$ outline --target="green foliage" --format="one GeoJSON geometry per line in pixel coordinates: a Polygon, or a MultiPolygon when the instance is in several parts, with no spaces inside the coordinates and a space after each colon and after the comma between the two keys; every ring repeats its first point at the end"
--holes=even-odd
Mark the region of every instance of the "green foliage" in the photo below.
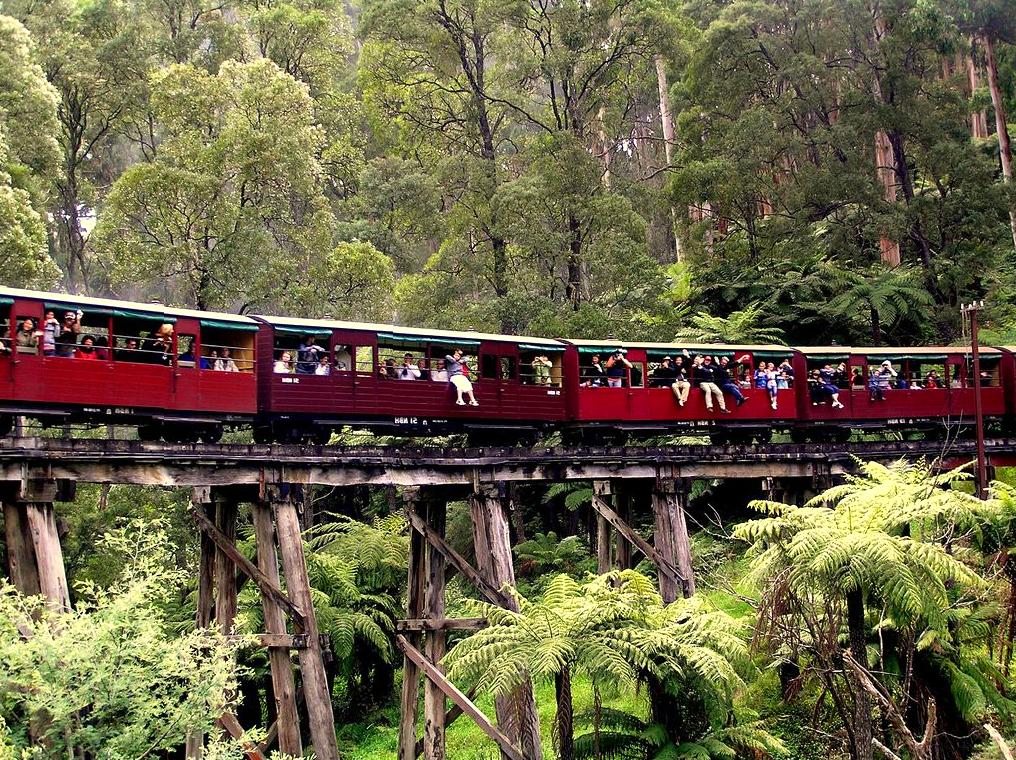
{"type": "Polygon", "coordinates": [[[555,532],[551,531],[547,533],[538,533],[532,538],[518,544],[514,548],[516,554],[523,567],[530,564],[532,573],[541,574],[551,572],[559,572],[574,573],[582,563],[589,559],[588,549],[579,537],[571,535],[560,540],[555,532]]]}
{"type": "Polygon", "coordinates": [[[745,309],[732,312],[726,317],[717,317],[701,312],[692,317],[692,325],[678,332],[676,339],[704,343],[778,344],[783,343],[784,331],[772,325],[773,319],[765,305],[759,302],[755,302],[748,305],[745,309]]]}
{"type": "Polygon", "coordinates": [[[105,537],[101,550],[123,559],[121,574],[106,588],[84,583],[79,589],[79,603],[73,612],[49,611],[41,599],[20,597],[9,585],[0,586],[0,667],[5,675],[0,684],[0,717],[6,723],[13,749],[28,748],[30,731],[39,737],[32,757],[46,757],[46,748],[60,747],[76,756],[135,757],[180,746],[190,730],[211,731],[218,712],[230,707],[229,695],[236,686],[235,648],[210,631],[196,631],[182,636],[174,634],[161,610],[183,578],[169,560],[170,549],[157,521],[149,524],[134,523],[105,537]]]}

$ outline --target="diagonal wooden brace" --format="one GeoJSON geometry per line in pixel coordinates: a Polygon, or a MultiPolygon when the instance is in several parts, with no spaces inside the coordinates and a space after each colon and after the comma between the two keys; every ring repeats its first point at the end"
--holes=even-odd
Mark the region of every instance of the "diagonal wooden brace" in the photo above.
{"type": "Polygon", "coordinates": [[[423,519],[408,503],[405,510],[407,518],[412,528],[421,534],[429,544],[442,554],[446,559],[450,563],[471,582],[485,599],[492,604],[503,607],[511,608],[510,598],[487,582],[477,570],[442,537],[430,528],[423,519]]]}
{"type": "Polygon", "coordinates": [[[281,589],[272,583],[262,571],[243,555],[233,542],[223,535],[202,511],[192,506],[189,511],[198,526],[215,544],[222,551],[235,563],[238,568],[254,581],[262,593],[276,601],[287,613],[291,619],[296,630],[302,633],[305,629],[305,618],[303,614],[281,589]]]}
{"type": "Polygon", "coordinates": [[[685,580],[678,568],[660,554],[654,546],[647,541],[632,528],[602,499],[594,499],[592,503],[597,512],[601,515],[625,538],[639,549],[647,557],[656,564],[659,570],[668,574],[678,583],[685,580]]]}
{"type": "Polygon", "coordinates": [[[400,650],[423,671],[427,678],[432,682],[467,715],[492,739],[496,742],[503,754],[512,760],[525,760],[520,750],[515,747],[504,733],[499,730],[446,676],[403,636],[400,634],[396,636],[396,643],[400,650]]]}

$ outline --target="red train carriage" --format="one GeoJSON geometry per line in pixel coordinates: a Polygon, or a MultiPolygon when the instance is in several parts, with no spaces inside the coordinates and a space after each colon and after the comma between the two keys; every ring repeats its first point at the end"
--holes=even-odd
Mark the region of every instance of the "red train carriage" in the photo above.
{"type": "MultiPolygon", "coordinates": [[[[799,378],[826,367],[844,367],[839,397],[845,408],[834,408],[827,397],[813,398],[810,393],[800,392],[797,399],[798,424],[794,434],[796,441],[846,439],[852,429],[890,429],[921,430],[938,434],[974,425],[974,382],[971,353],[968,349],[953,347],[879,348],[840,347],[811,347],[800,349],[796,359],[795,373],[799,378]],[[872,379],[886,361],[894,374],[887,375],[889,389],[879,389],[872,379]]],[[[1014,355],[1010,352],[986,347],[980,349],[982,406],[988,424],[1001,425],[1012,407],[1014,380],[1014,355]]]]}
{"type": "Polygon", "coordinates": [[[566,347],[557,340],[419,329],[333,321],[317,321],[258,316],[263,325],[258,338],[259,422],[255,430],[256,440],[327,440],[332,430],[347,425],[383,432],[421,435],[455,431],[482,433],[499,442],[521,440],[566,418],[562,382],[562,358],[566,347]],[[445,375],[444,360],[456,347],[462,348],[467,358],[478,406],[457,406],[455,392],[445,375]],[[303,346],[303,358],[327,356],[328,374],[316,374],[312,361],[299,361],[303,346]],[[287,353],[294,366],[277,365],[287,353]]]}
{"type": "Polygon", "coordinates": [[[787,380],[788,387],[777,390],[777,406],[773,409],[769,390],[755,387],[754,372],[759,364],[772,362],[777,368],[785,360],[796,361],[797,353],[794,348],[772,345],[739,346],[712,344],[624,344],[625,357],[633,368],[626,368],[621,387],[599,387],[587,381],[594,356],[604,363],[621,347],[616,341],[565,341],[568,346],[564,360],[569,419],[574,423],[571,432],[589,437],[631,432],[649,433],[682,430],[710,433],[716,442],[760,440],[768,442],[774,429],[789,427],[796,420],[797,408],[793,378],[787,380]],[[724,395],[729,414],[722,414],[717,406],[712,412],[707,410],[702,392],[693,378],[688,402],[682,408],[669,387],[653,387],[652,374],[664,357],[682,356],[687,366],[698,355],[713,357],[712,361],[728,359],[731,375],[747,401],[738,407],[729,393],[724,395]]]}
{"type": "Polygon", "coordinates": [[[137,303],[0,288],[0,306],[7,315],[0,362],[0,411],[4,426],[9,427],[15,414],[37,418],[50,425],[80,421],[137,424],[142,437],[183,441],[219,439],[224,425],[251,423],[256,412],[255,340],[258,324],[246,317],[163,307],[159,305],[137,303]],[[47,335],[45,327],[48,314],[61,323],[47,335]]]}

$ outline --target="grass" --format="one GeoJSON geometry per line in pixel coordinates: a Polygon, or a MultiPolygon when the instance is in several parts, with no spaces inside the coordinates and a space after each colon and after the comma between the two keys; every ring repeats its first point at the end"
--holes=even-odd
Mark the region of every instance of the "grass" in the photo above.
{"type": "MultiPolygon", "coordinates": [[[[345,760],[378,760],[396,757],[398,735],[398,709],[393,706],[380,711],[368,722],[342,725],[339,730],[338,737],[341,757],[345,760]]],[[[494,744],[472,720],[464,715],[447,728],[446,747],[448,760],[498,760],[499,755],[494,744]]],[[[545,759],[556,757],[552,739],[552,726],[555,710],[555,698],[553,682],[538,683],[535,692],[545,759]]],[[[574,711],[577,716],[592,711],[594,707],[594,696],[592,683],[588,676],[580,674],[573,677],[572,686],[574,711]]],[[[643,717],[648,713],[644,696],[626,692],[602,694],[602,701],[612,707],[643,717]]],[[[493,699],[487,694],[476,700],[477,705],[493,722],[494,712],[493,699]]],[[[576,736],[582,729],[576,721],[576,736]]]]}

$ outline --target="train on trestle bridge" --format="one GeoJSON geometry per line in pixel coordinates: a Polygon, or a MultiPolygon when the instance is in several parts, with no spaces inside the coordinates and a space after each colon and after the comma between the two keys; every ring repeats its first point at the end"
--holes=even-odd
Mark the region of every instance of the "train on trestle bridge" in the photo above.
{"type": "Polygon", "coordinates": [[[977,385],[989,436],[1016,433],[1016,346],[981,347],[979,377],[974,377],[970,347],[822,347],[632,342],[554,339],[264,315],[237,315],[55,293],[0,288],[3,330],[0,336],[0,434],[9,435],[17,416],[34,419],[47,426],[77,423],[135,425],[142,440],[182,443],[219,441],[225,429],[250,428],[256,443],[326,443],[334,431],[349,428],[402,436],[430,436],[466,432],[477,443],[527,445],[554,431],[567,443],[614,443],[669,434],[708,435],[714,444],[768,443],[775,432],[786,432],[795,443],[845,442],[853,433],[893,430],[928,439],[962,435],[973,428],[977,385]],[[709,408],[693,373],[690,394],[682,406],[670,387],[652,382],[663,359],[680,357],[690,365],[698,355],[726,364],[745,401],[738,404],[726,394],[727,412],[709,408]],[[459,405],[444,360],[457,349],[465,354],[477,405],[459,405]],[[806,380],[815,370],[840,366],[838,404],[815,394],[806,380]],[[887,362],[909,385],[873,394],[869,380],[887,362]],[[751,381],[762,363],[783,366],[784,387],[771,391],[751,381]],[[612,386],[590,380],[594,356],[602,363],[618,362],[612,386]],[[328,373],[295,361],[311,345],[328,373]]]}

